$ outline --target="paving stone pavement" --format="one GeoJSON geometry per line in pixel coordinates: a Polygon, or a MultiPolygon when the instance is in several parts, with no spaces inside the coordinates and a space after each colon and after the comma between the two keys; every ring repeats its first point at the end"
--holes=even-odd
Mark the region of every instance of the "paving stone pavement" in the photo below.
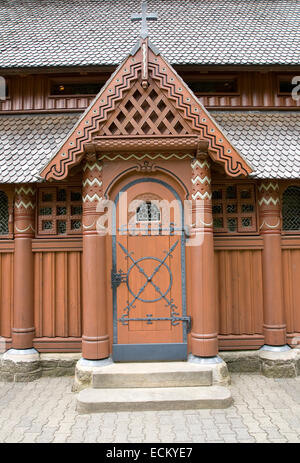
{"type": "Polygon", "coordinates": [[[68,442],[129,443],[152,442],[170,443],[209,442],[224,443],[247,442],[300,442],[300,378],[286,379],[272,379],[254,374],[232,374],[232,393],[234,400],[233,406],[224,410],[197,410],[146,412],[127,412],[80,415],[76,412],[76,394],[71,392],[72,378],[67,377],[53,378],[43,378],[30,383],[0,383],[0,443],[28,442],[45,443],[54,442],[61,443],[68,442]]]}

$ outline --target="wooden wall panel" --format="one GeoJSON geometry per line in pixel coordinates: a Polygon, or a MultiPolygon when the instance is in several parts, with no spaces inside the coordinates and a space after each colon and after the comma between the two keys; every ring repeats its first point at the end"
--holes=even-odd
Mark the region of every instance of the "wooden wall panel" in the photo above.
{"type": "Polygon", "coordinates": [[[217,282],[217,289],[216,293],[219,318],[219,324],[220,336],[243,336],[262,335],[263,331],[263,303],[262,280],[261,250],[221,250],[215,252],[215,259],[217,282]]]}
{"type": "Polygon", "coordinates": [[[0,255],[0,336],[10,338],[11,336],[12,317],[13,311],[13,258],[14,254],[1,252],[0,255]]]}
{"type": "Polygon", "coordinates": [[[55,337],[77,337],[81,336],[81,253],[77,251],[62,251],[58,252],[35,252],[35,318],[36,338],[46,337],[50,338],[55,337]]]}
{"type": "Polygon", "coordinates": [[[239,72],[237,75],[239,79],[239,88],[240,90],[238,95],[220,96],[199,96],[199,100],[207,107],[222,108],[265,108],[300,108],[300,101],[293,100],[290,95],[278,95],[277,80],[277,73],[271,72],[267,72],[263,73],[259,72],[239,72]]]}
{"type": "Polygon", "coordinates": [[[300,268],[300,248],[296,249],[283,249],[282,254],[283,276],[283,280],[284,302],[286,314],[287,328],[287,333],[300,333],[300,286],[299,282],[300,268]]]}
{"type": "MultiPolygon", "coordinates": [[[[263,344],[263,308],[261,258],[261,249],[237,249],[221,247],[215,251],[216,281],[216,294],[219,316],[220,338],[220,348],[224,350],[254,347],[263,344]]],[[[65,342],[67,337],[75,345],[79,337],[78,349],[72,346],[71,350],[80,350],[81,322],[81,252],[77,250],[62,251],[58,248],[56,251],[48,250],[44,252],[40,250],[35,252],[35,315],[36,339],[44,338],[46,344],[45,351],[52,350],[49,346],[52,338],[54,343],[58,340],[65,342]]],[[[287,247],[283,246],[283,281],[284,297],[288,334],[300,333],[300,288],[298,275],[300,274],[300,247],[287,247]]],[[[9,339],[11,335],[13,300],[13,252],[0,252],[0,335],[9,339]]],[[[69,350],[63,347],[59,350],[69,350]]]]}
{"type": "MultiPolygon", "coordinates": [[[[46,75],[7,76],[9,91],[9,95],[6,100],[0,102],[0,113],[5,111],[57,111],[80,110],[85,110],[94,98],[94,96],[49,96],[49,80],[52,76],[46,75]]],[[[300,101],[293,100],[290,95],[278,95],[277,80],[277,72],[254,72],[229,72],[228,74],[239,77],[239,93],[235,95],[225,95],[199,96],[199,100],[208,108],[286,108],[300,108],[300,101]]],[[[197,80],[197,75],[204,77],[199,71],[189,72],[181,70],[180,74],[186,82],[197,80]]],[[[109,78],[109,73],[90,74],[93,79],[98,79],[102,82],[109,78]]],[[[67,74],[59,76],[63,82],[64,76],[69,79],[71,75],[67,74]]],[[[76,74],[74,78],[78,81],[81,77],[76,74]]],[[[294,75],[292,71],[288,76],[294,75]]],[[[81,76],[85,79],[88,76],[81,76]]]]}

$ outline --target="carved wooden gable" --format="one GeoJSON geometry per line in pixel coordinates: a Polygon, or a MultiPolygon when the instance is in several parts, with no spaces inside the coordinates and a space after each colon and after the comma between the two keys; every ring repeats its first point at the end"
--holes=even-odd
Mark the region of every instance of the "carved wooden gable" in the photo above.
{"type": "Polygon", "coordinates": [[[98,148],[100,152],[148,148],[152,150],[197,149],[199,142],[207,142],[211,159],[223,164],[226,171],[230,176],[246,175],[251,172],[251,168],[232,145],[210,115],[170,65],[158,54],[149,47],[146,39],[134,54],[129,56],[113,75],[78,122],[41,174],[44,179],[64,179],[68,174],[69,168],[80,162],[86,150],[98,148]]]}
{"type": "Polygon", "coordinates": [[[139,78],[128,92],[116,110],[112,113],[108,119],[100,128],[98,135],[104,135],[176,135],[189,134],[191,130],[188,123],[172,103],[168,100],[167,96],[163,93],[152,78],[150,76],[148,88],[144,89],[141,84],[141,79],[139,78]]]}

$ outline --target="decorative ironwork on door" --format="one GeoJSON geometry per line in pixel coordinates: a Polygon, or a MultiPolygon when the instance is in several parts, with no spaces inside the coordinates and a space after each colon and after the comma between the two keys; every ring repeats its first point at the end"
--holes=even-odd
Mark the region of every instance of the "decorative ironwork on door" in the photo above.
{"type": "Polygon", "coordinates": [[[112,288],[115,289],[123,283],[126,283],[128,290],[132,297],[131,301],[128,300],[126,305],[123,310],[123,315],[117,321],[123,325],[128,325],[130,321],[143,321],[150,325],[155,321],[170,321],[172,326],[176,326],[181,322],[187,323],[187,329],[189,332],[191,322],[189,316],[180,316],[180,312],[173,299],[170,295],[173,282],[173,278],[170,266],[168,265],[167,261],[172,255],[180,240],[177,240],[168,251],[161,251],[166,254],[161,259],[153,256],[148,256],[137,259],[133,258],[133,253],[128,251],[120,242],[117,243],[124,253],[126,257],[131,263],[126,273],[121,270],[117,272],[112,271],[111,280],[112,288]],[[161,301],[165,300],[165,307],[170,310],[166,317],[153,317],[152,314],[146,314],[146,317],[139,318],[131,316],[132,311],[135,307],[135,302],[138,301],[145,303],[152,303],[161,301]],[[136,268],[145,279],[143,284],[137,292],[132,290],[129,280],[130,274],[136,268]],[[163,268],[167,270],[169,277],[168,287],[162,288],[154,282],[154,278],[163,268]],[[150,299],[143,298],[143,293],[148,285],[152,285],[158,297],[150,299]],[[150,261],[158,262],[151,273],[143,268],[143,264],[150,261]]]}

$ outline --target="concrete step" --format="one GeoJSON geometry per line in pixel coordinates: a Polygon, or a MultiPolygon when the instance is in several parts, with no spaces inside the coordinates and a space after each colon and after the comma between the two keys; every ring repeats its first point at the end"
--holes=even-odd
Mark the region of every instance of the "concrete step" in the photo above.
{"type": "Polygon", "coordinates": [[[95,389],[91,388],[83,390],[78,394],[77,403],[77,409],[80,414],[88,413],[130,411],[151,411],[166,410],[205,409],[228,408],[232,403],[232,399],[230,390],[223,386],[202,387],[148,388],[134,388],[128,389],[124,388],[112,389],[95,389]]]}
{"type": "Polygon", "coordinates": [[[212,385],[212,369],[206,366],[187,362],[151,362],[147,363],[113,363],[104,367],[93,373],[92,380],[92,384],[93,388],[145,388],[168,387],[181,387],[204,386],[208,386],[212,385]]]}

